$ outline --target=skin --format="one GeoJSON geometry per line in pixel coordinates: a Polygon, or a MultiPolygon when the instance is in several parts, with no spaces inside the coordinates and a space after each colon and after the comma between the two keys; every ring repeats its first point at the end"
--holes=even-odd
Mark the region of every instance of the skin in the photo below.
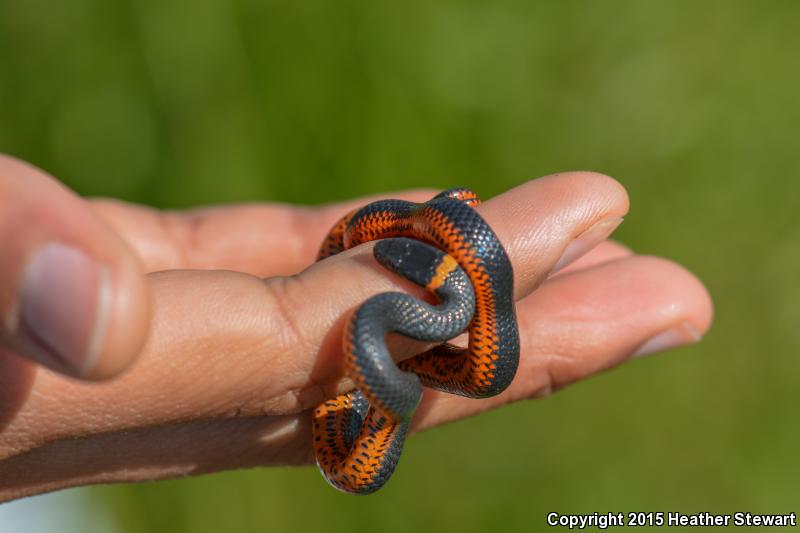
{"type": "MultiPolygon", "coordinates": [[[[109,199],[83,200],[37,168],[0,155],[0,241],[5,254],[0,266],[0,313],[4,317],[0,349],[0,500],[92,483],[144,481],[245,467],[311,463],[310,408],[352,386],[343,375],[340,343],[345,315],[369,296],[391,290],[418,290],[376,265],[367,244],[314,264],[317,247],[335,219],[375,197],[317,208],[262,204],[205,208],[182,212],[162,212],[109,199]],[[112,282],[112,297],[96,364],[83,373],[54,365],[48,369],[32,361],[35,354],[16,338],[7,318],[16,310],[21,273],[29,257],[44,242],[67,242],[108,267],[112,282]]],[[[694,342],[710,328],[713,305],[703,285],[683,267],[662,258],[639,256],[604,236],[629,209],[626,190],[612,178],[591,172],[569,172],[533,180],[485,202],[478,208],[506,247],[515,269],[522,357],[518,374],[509,389],[493,399],[473,400],[427,391],[412,425],[416,432],[512,402],[541,396],[629,360],[652,337],[673,329],[671,346],[694,342]],[[553,273],[565,251],[569,264],[553,273]],[[586,231],[609,219],[599,234],[586,231]],[[583,235],[583,246],[569,246],[583,235]]],[[[389,338],[398,361],[425,348],[410,341],[389,338]]],[[[427,201],[435,191],[407,191],[383,196],[427,201]]]]}

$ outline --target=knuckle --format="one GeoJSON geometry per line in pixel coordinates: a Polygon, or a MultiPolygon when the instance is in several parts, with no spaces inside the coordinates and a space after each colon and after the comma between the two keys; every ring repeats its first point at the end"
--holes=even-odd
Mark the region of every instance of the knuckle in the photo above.
{"type": "Polygon", "coordinates": [[[298,280],[295,276],[270,278],[264,281],[265,288],[272,301],[272,317],[277,322],[274,330],[279,337],[279,346],[290,347],[295,350],[308,348],[310,344],[307,334],[301,326],[296,311],[296,296],[298,280]]]}

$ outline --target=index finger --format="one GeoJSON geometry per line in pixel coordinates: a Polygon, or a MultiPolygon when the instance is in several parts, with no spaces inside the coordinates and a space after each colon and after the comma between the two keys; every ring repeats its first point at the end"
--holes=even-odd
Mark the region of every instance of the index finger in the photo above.
{"type": "Polygon", "coordinates": [[[373,196],[318,207],[289,205],[280,203],[246,204],[197,208],[181,211],[163,211],[143,206],[110,199],[95,199],[91,201],[95,212],[117,231],[140,256],[148,272],[177,269],[217,269],[238,271],[261,277],[279,276],[295,274],[313,262],[322,239],[337,219],[351,210],[381,198],[398,198],[418,202],[430,199],[436,192],[419,189],[373,196]]]}

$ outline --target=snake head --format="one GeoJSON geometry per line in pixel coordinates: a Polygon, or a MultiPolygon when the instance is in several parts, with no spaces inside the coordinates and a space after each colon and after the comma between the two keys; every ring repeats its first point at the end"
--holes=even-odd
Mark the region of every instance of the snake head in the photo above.
{"type": "Polygon", "coordinates": [[[449,257],[446,253],[423,242],[407,238],[392,238],[378,241],[373,250],[374,257],[381,265],[395,273],[423,287],[429,286],[437,275],[437,268],[446,261],[445,257],[449,257]]]}

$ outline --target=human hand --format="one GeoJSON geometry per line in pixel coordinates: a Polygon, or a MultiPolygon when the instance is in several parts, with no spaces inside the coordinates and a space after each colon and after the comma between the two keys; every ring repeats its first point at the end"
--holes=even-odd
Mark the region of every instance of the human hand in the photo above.
{"type": "MultiPolygon", "coordinates": [[[[344,316],[369,296],[391,290],[417,290],[376,265],[367,244],[312,265],[320,241],[338,216],[375,198],[318,208],[258,204],[166,213],[109,200],[82,200],[36,169],[9,158],[0,158],[0,241],[4,250],[0,271],[0,487],[1,500],[82,484],[141,481],[244,467],[311,463],[310,408],[352,386],[343,376],[340,346],[344,316]],[[134,361],[135,365],[114,380],[98,383],[70,379],[30,362],[76,377],[101,378],[112,376],[134,361]],[[38,264],[32,259],[45,243],[65,244],[79,253],[50,248],[38,264]],[[54,274],[42,274],[44,264],[57,267],[54,274]],[[91,274],[87,283],[78,279],[81,269],[91,274]],[[96,289],[101,279],[107,280],[105,292],[96,289]],[[34,265],[34,274],[23,273],[25,265],[34,265]]],[[[514,265],[522,359],[516,379],[502,395],[482,401],[427,391],[413,423],[417,431],[510,402],[540,396],[642,354],[697,341],[709,326],[713,309],[703,284],[681,267],[664,259],[636,256],[619,244],[604,240],[628,210],[627,194],[615,180],[598,174],[574,172],[533,180],[486,202],[478,208],[503,243],[514,265]]],[[[397,359],[412,356],[420,345],[393,338],[397,359]]],[[[413,191],[398,195],[417,202],[431,198],[433,191],[413,191]]]]}

